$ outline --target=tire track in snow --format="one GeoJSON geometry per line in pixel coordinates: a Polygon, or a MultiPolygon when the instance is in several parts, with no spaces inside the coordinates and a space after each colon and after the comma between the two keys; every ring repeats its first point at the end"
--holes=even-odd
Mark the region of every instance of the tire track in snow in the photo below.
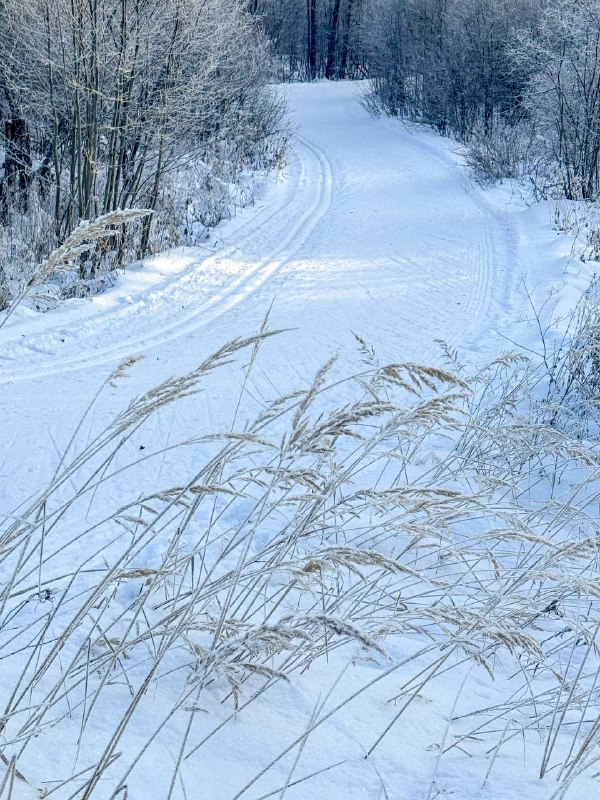
{"type": "MultiPolygon", "coordinates": [[[[0,384],[7,384],[75,371],[85,368],[117,363],[121,359],[135,353],[142,353],[196,331],[218,318],[259,290],[296,255],[331,206],[334,187],[333,169],[329,159],[321,149],[301,136],[296,136],[301,166],[297,189],[304,183],[309,190],[307,198],[301,191],[293,192],[300,201],[301,211],[275,247],[265,254],[250,268],[194,311],[175,321],[153,328],[152,332],[128,338],[113,346],[100,348],[68,358],[58,356],[53,358],[50,364],[42,361],[22,369],[0,369],[0,384]]],[[[244,242],[255,237],[278,217],[283,216],[287,225],[288,209],[287,203],[256,224],[256,216],[249,220],[250,234],[224,250],[198,263],[193,270],[204,270],[209,261],[217,263],[244,251],[244,242]]],[[[162,293],[166,295],[173,289],[170,284],[162,293]]],[[[189,272],[182,280],[189,279],[189,272]]]]}

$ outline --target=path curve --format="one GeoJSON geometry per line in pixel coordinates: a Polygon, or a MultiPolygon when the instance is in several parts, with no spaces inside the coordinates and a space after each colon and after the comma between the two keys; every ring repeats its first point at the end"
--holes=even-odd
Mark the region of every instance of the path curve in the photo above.
{"type": "Polygon", "coordinates": [[[203,330],[218,344],[233,336],[253,332],[274,299],[273,325],[297,329],[281,367],[304,377],[332,352],[355,348],[354,331],[373,344],[382,359],[434,361],[440,356],[439,341],[488,353],[493,328],[508,317],[518,271],[518,255],[508,219],[500,218],[454,159],[448,142],[425,130],[407,127],[394,120],[372,119],[360,105],[360,86],[345,83],[291,86],[291,106],[298,129],[286,179],[261,207],[216,231],[223,242],[213,253],[201,248],[180,249],[160,256],[94,301],[75,301],[45,315],[28,315],[0,331],[0,385],[21,383],[114,364],[126,356],[156,351],[187,368],[179,353],[195,347],[203,330]],[[165,270],[158,281],[145,289],[144,277],[165,270]]]}

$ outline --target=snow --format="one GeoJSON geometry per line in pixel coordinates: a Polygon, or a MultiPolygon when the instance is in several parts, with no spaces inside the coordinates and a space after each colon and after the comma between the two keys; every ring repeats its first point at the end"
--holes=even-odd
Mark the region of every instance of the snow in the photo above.
{"type": "Polygon", "coordinates": [[[61,373],[90,364],[107,366],[136,350],[165,349],[169,342],[192,341],[208,326],[215,341],[226,331],[253,331],[274,298],[273,323],[298,329],[285,343],[302,375],[315,369],[325,352],[354,350],[350,329],[376,342],[383,360],[401,350],[404,357],[428,361],[437,354],[434,338],[443,338],[451,344],[482,342],[495,323],[508,316],[520,268],[513,226],[487,205],[483,195],[457,170],[447,143],[426,132],[415,133],[389,120],[373,120],[357,102],[355,85],[342,84],[333,91],[301,85],[292,88],[295,121],[301,129],[286,174],[258,209],[245,212],[219,230],[219,243],[158,256],[142,268],[130,271],[104,296],[77,302],[62,310],[59,329],[52,313],[39,321],[32,332],[28,319],[10,326],[3,336],[1,380],[15,382],[60,368],[61,373]],[[307,364],[301,352],[311,354],[307,364]],[[43,365],[35,356],[43,353],[43,365]]]}
{"type": "MultiPolygon", "coordinates": [[[[285,331],[265,343],[246,390],[255,404],[307,383],[332,354],[339,355],[332,374],[339,377],[357,369],[357,334],[374,347],[379,360],[441,364],[440,340],[460,350],[461,360],[481,365],[515,342],[537,349],[537,335],[524,281],[539,300],[557,285],[567,284],[567,304],[585,288],[590,270],[569,258],[569,244],[553,230],[548,205],[531,206],[508,186],[486,192],[469,181],[453,144],[427,130],[386,119],[372,119],[360,104],[360,83],[322,83],[286,87],[297,131],[287,167],[265,187],[259,202],[218,227],[204,247],[174,249],[127,270],[104,296],[70,301],[43,315],[21,308],[0,332],[0,507],[8,513],[52,475],[72,434],[102,381],[123,357],[143,356],[115,386],[106,388],[76,435],[78,447],[131,400],[170,375],[186,373],[225,341],[256,332],[268,312],[270,327],[285,331]]],[[[487,763],[468,758],[462,750],[437,763],[451,717],[458,709],[491,703],[494,689],[484,677],[475,676],[462,696],[459,687],[469,668],[453,672],[451,681],[433,680],[369,760],[364,754],[395,714],[393,671],[321,725],[307,740],[292,780],[340,762],[337,766],[287,790],[290,798],[427,800],[436,797],[507,800],[548,798],[555,785],[537,780],[538,752],[523,752],[524,744],[514,740],[503,748],[484,786],[487,763]]],[[[390,667],[394,658],[406,658],[413,640],[390,652],[391,661],[383,666],[362,661],[346,670],[347,651],[262,696],[182,769],[188,798],[230,799],[279,751],[303,734],[318,703],[325,703],[324,712],[390,667]]],[[[126,446],[158,449],[193,435],[230,428],[239,394],[240,372],[232,367],[221,371],[204,393],[157,413],[154,429],[126,446]]],[[[175,720],[130,783],[130,800],[165,797],[186,719],[175,720]]],[[[72,750],[52,738],[52,731],[42,734],[40,763],[31,767],[45,780],[53,761],[52,781],[68,776],[73,767],[72,750]]],[[[111,502],[134,495],[145,483],[187,469],[166,454],[158,474],[143,464],[112,493],[111,502]]],[[[244,797],[258,798],[285,785],[296,755],[293,750],[270,776],[260,780],[244,797]]],[[[142,746],[145,730],[161,723],[164,707],[147,703],[144,718],[128,742],[132,754],[142,746]]],[[[216,693],[198,725],[207,732],[210,720],[225,713],[216,693]]],[[[77,739],[77,724],[66,722],[61,735],[70,744],[77,739]]],[[[100,742],[107,736],[103,718],[94,718],[91,727],[100,742]]],[[[569,795],[576,800],[591,797],[589,784],[569,795]]],[[[126,686],[114,705],[128,701],[126,686]]]]}

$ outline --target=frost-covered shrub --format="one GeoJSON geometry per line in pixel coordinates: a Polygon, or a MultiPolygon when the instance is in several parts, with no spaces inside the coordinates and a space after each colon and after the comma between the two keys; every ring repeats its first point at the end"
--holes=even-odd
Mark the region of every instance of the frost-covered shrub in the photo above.
{"type": "Polygon", "coordinates": [[[541,155],[528,123],[513,124],[499,117],[490,130],[486,130],[483,123],[478,124],[468,139],[464,151],[465,162],[476,180],[484,185],[490,185],[506,179],[521,179],[532,173],[535,164],[539,165],[541,155]]]}
{"type": "Polygon", "coordinates": [[[547,402],[549,409],[547,416],[552,424],[562,428],[575,429],[582,435],[600,436],[600,278],[595,277],[572,314],[567,331],[548,357],[548,383],[547,402]]]}

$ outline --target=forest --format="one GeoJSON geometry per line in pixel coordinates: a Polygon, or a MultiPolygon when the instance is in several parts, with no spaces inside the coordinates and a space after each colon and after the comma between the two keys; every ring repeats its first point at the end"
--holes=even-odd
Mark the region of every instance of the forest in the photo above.
{"type": "Polygon", "coordinates": [[[600,116],[600,4],[594,0],[347,0],[325,3],[309,0],[307,5],[302,2],[266,3],[256,12],[263,15],[263,26],[275,48],[282,78],[299,80],[361,78],[373,81],[368,101],[372,111],[423,122],[467,145],[468,158],[477,175],[485,181],[509,177],[529,179],[541,197],[558,192],[571,199],[596,199],[599,190],[600,116]]]}

